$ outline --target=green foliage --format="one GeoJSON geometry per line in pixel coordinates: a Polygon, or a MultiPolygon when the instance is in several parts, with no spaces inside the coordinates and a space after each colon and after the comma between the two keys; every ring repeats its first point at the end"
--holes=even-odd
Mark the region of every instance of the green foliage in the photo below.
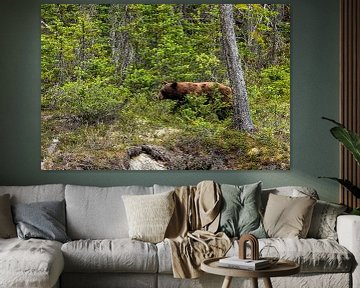
{"type": "Polygon", "coordinates": [[[202,121],[200,120],[206,118],[209,120],[214,120],[212,108],[207,102],[208,102],[206,95],[196,95],[190,94],[185,96],[185,104],[181,106],[179,113],[183,119],[184,119],[188,121],[202,121]]]}
{"type": "Polygon", "coordinates": [[[278,4],[269,5],[255,4],[236,4],[235,15],[237,19],[236,32],[238,36],[243,41],[239,41],[239,49],[246,65],[250,65],[257,70],[265,69],[269,64],[276,65],[285,65],[289,58],[290,48],[290,15],[289,6],[278,4]]]}
{"type": "Polygon", "coordinates": [[[355,215],[356,215],[360,216],[360,208],[354,208],[351,212],[350,214],[355,215]]]}
{"type": "Polygon", "coordinates": [[[106,85],[96,82],[84,82],[80,81],[78,82],[71,82],[66,84],[60,88],[57,95],[58,99],[59,113],[64,116],[72,118],[85,123],[97,123],[115,118],[121,108],[125,103],[128,91],[125,89],[120,89],[110,85],[106,85]]]}
{"type": "Polygon", "coordinates": [[[148,91],[149,92],[153,90],[154,89],[154,85],[158,82],[157,78],[151,70],[148,70],[141,68],[138,69],[130,67],[129,69],[133,73],[129,73],[123,83],[124,86],[129,87],[129,89],[135,93],[140,93],[144,91],[148,91]]]}
{"type": "Polygon", "coordinates": [[[210,98],[206,95],[199,95],[189,94],[185,96],[185,99],[178,112],[178,113],[183,121],[187,121],[191,124],[196,126],[204,120],[211,125],[220,120],[222,121],[227,117],[231,116],[232,104],[222,101],[222,95],[218,92],[214,91],[214,93],[210,98]]]}
{"type": "MultiPolygon", "coordinates": [[[[354,132],[349,130],[342,124],[332,119],[327,118],[323,116],[322,118],[331,122],[338,125],[330,129],[332,136],[345,146],[350,152],[353,156],[357,163],[360,164],[360,136],[354,132]]],[[[347,179],[341,179],[334,177],[319,177],[322,178],[327,178],[336,181],[342,185],[352,193],[356,198],[360,198],[360,188],[355,185],[347,179]]]]}
{"type": "MultiPolygon", "coordinates": [[[[128,77],[135,78],[139,69],[151,70],[150,74],[158,79],[169,80],[180,79],[184,81],[191,81],[205,79],[216,79],[222,77],[225,72],[218,58],[220,50],[217,47],[215,51],[213,44],[210,48],[208,44],[218,41],[217,37],[214,41],[214,34],[210,30],[217,31],[217,22],[203,23],[201,15],[201,7],[197,10],[189,12],[191,21],[184,17],[184,11],[177,8],[178,5],[163,5],[131,5],[130,8],[135,17],[133,21],[123,28],[131,31],[131,37],[138,59],[137,63],[129,69],[128,77]],[[214,50],[214,53],[209,53],[209,49],[214,50]],[[217,69],[221,74],[217,76],[217,69]]],[[[209,8],[214,13],[215,7],[209,8]]]]}
{"type": "Polygon", "coordinates": [[[79,80],[90,81],[97,77],[111,78],[114,72],[114,68],[110,61],[110,51],[108,48],[107,38],[102,37],[105,24],[102,22],[102,18],[96,13],[98,8],[101,12],[101,7],[93,4],[85,5],[55,4],[44,4],[42,7],[42,16],[43,22],[41,38],[42,59],[41,63],[42,73],[42,90],[44,93],[54,85],[62,85],[69,82],[75,82],[79,80]]]}
{"type": "Polygon", "coordinates": [[[324,117],[323,118],[336,124],[338,126],[331,128],[330,133],[339,141],[351,152],[358,164],[360,164],[360,136],[354,132],[349,130],[343,125],[331,119],[324,117]]]}
{"type": "Polygon", "coordinates": [[[269,68],[263,69],[260,75],[263,85],[260,86],[264,91],[268,97],[281,97],[285,100],[290,98],[290,69],[289,64],[285,66],[270,66],[269,68]]]}
{"type": "Polygon", "coordinates": [[[279,142],[284,142],[289,144],[290,130],[289,124],[290,112],[290,70],[288,66],[271,66],[265,70],[264,68],[259,77],[256,73],[249,75],[248,91],[250,98],[250,104],[254,118],[255,125],[269,134],[279,139],[279,142]]]}

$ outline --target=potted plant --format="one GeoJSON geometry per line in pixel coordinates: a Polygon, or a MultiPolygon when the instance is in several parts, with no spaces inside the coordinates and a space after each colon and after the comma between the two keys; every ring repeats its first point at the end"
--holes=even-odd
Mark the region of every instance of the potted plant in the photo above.
{"type": "MultiPolygon", "coordinates": [[[[336,126],[330,129],[331,134],[339,141],[351,152],[358,165],[360,165],[360,136],[354,132],[349,130],[342,124],[330,118],[322,117],[324,119],[336,124],[336,126]]],[[[322,178],[327,178],[338,182],[353,194],[356,198],[360,198],[360,188],[355,185],[347,179],[342,179],[334,177],[319,177],[322,178]]],[[[360,215],[360,207],[358,207],[353,209],[352,214],[360,215]]]]}

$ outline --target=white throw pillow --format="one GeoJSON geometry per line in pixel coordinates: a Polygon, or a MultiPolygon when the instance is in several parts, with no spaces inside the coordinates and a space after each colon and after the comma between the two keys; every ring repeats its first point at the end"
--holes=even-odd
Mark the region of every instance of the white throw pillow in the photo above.
{"type": "Polygon", "coordinates": [[[175,203],[173,196],[174,191],[152,195],[126,195],[122,196],[126,212],[129,229],[129,238],[154,243],[161,242],[164,238],[167,227],[174,211],[175,203]]]}

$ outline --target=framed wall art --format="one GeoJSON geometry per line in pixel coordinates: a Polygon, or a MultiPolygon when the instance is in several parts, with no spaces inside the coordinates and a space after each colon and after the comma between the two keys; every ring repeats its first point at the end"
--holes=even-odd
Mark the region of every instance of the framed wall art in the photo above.
{"type": "Polygon", "coordinates": [[[291,10],[289,4],[41,4],[41,170],[269,170],[288,170],[290,166],[290,52],[291,10]]]}

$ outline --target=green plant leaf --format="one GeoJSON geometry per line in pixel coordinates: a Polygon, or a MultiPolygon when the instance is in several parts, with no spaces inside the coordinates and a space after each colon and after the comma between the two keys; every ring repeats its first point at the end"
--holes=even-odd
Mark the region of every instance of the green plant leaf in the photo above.
{"type": "Polygon", "coordinates": [[[354,185],[351,181],[344,179],[342,179],[334,177],[317,177],[320,178],[325,178],[330,179],[336,181],[342,185],[352,193],[356,198],[360,198],[360,188],[354,185]]]}
{"type": "Polygon", "coordinates": [[[360,164],[360,136],[357,134],[349,130],[343,125],[331,119],[324,117],[322,118],[329,121],[330,121],[336,124],[337,126],[338,127],[334,127],[330,130],[333,136],[345,146],[353,155],[356,161],[360,164]]]}
{"type": "Polygon", "coordinates": [[[344,125],[332,119],[325,117],[323,117],[321,118],[329,121],[341,127],[346,127],[344,125]]]}
{"type": "Polygon", "coordinates": [[[360,217],[360,208],[355,208],[349,213],[352,215],[359,215],[360,217]]]}
{"type": "Polygon", "coordinates": [[[360,164],[360,136],[355,133],[345,128],[341,127],[334,127],[330,130],[332,134],[332,135],[342,143],[353,155],[356,161],[360,164]]]}

